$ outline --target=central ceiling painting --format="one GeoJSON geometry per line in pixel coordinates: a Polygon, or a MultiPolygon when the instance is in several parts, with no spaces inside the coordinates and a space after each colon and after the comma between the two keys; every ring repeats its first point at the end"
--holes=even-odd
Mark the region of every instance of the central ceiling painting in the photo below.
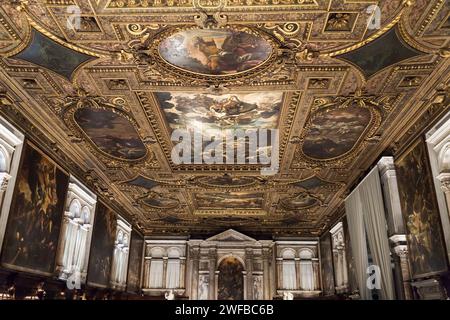
{"type": "Polygon", "coordinates": [[[267,41],[260,37],[247,32],[230,29],[193,29],[176,33],[164,40],[159,47],[159,51],[162,58],[167,62],[186,71],[207,75],[225,75],[234,74],[246,71],[258,66],[265,62],[270,56],[272,52],[272,47],[267,41]]]}
{"type": "Polygon", "coordinates": [[[205,130],[244,129],[276,129],[278,126],[278,121],[283,99],[283,92],[275,92],[241,93],[221,95],[218,96],[214,95],[194,93],[168,92],[160,92],[155,95],[164,113],[168,124],[171,130],[194,128],[205,130]]]}
{"type": "Polygon", "coordinates": [[[263,215],[267,213],[264,209],[264,205],[265,201],[263,192],[250,192],[214,192],[196,193],[194,196],[194,201],[196,208],[195,214],[214,215],[215,212],[219,214],[223,210],[232,210],[231,215],[263,215]]]}

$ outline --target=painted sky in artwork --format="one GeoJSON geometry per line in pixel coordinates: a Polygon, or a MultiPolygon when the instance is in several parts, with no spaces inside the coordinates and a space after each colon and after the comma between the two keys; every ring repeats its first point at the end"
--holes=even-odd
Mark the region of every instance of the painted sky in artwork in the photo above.
{"type": "Polygon", "coordinates": [[[28,46],[21,52],[13,57],[13,58],[27,61],[46,68],[65,77],[70,80],[74,71],[82,64],[95,58],[65,47],[59,44],[33,29],[32,32],[32,40],[28,46]]]}
{"type": "Polygon", "coordinates": [[[159,51],[162,58],[171,64],[185,70],[197,73],[209,75],[222,75],[233,74],[249,70],[261,64],[269,58],[272,52],[272,48],[270,44],[262,38],[245,32],[228,29],[196,29],[179,32],[169,37],[160,44],[159,51]]]}
{"type": "Polygon", "coordinates": [[[105,153],[114,157],[129,160],[134,160],[139,159],[145,156],[147,152],[146,148],[132,124],[124,117],[110,110],[82,108],[75,112],[75,121],[98,148],[105,153]]]}
{"type": "Polygon", "coordinates": [[[244,209],[262,209],[264,202],[264,193],[240,192],[211,192],[209,193],[199,193],[195,195],[195,199],[198,207],[198,209],[221,209],[225,208],[244,209]]]}
{"type": "Polygon", "coordinates": [[[313,118],[311,125],[306,135],[303,147],[303,153],[308,156],[315,159],[332,159],[343,155],[351,150],[361,137],[369,124],[371,120],[371,114],[368,109],[355,106],[351,106],[344,109],[337,109],[327,112],[320,113],[313,118]]]}
{"type": "Polygon", "coordinates": [[[229,94],[217,96],[213,95],[193,93],[169,92],[160,92],[155,95],[166,117],[166,119],[171,129],[201,128],[205,130],[244,129],[258,128],[273,129],[278,128],[278,122],[280,111],[282,106],[283,92],[266,92],[229,94]]]}

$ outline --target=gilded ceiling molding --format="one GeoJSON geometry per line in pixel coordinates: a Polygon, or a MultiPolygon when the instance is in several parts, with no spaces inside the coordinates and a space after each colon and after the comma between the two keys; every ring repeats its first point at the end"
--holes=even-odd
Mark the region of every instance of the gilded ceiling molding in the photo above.
{"type": "Polygon", "coordinates": [[[415,40],[415,37],[411,36],[407,31],[406,23],[402,18],[398,24],[398,29],[403,40],[409,45],[413,48],[419,51],[426,53],[437,55],[444,58],[449,58],[450,56],[450,47],[437,48],[423,43],[419,43],[419,41],[415,40]]]}
{"type": "Polygon", "coordinates": [[[429,106],[426,108],[426,112],[421,115],[409,128],[406,128],[405,133],[400,136],[401,137],[393,142],[391,147],[395,156],[402,154],[416,139],[416,138],[424,133],[430,126],[434,124],[435,120],[441,117],[450,110],[450,85],[444,85],[437,90],[430,99],[429,106]]]}
{"type": "Polygon", "coordinates": [[[178,10],[183,9],[187,11],[189,9],[193,10],[197,6],[207,10],[215,9],[223,5],[226,10],[232,11],[244,6],[257,9],[264,9],[291,10],[309,8],[314,8],[318,6],[317,0],[161,0],[156,3],[145,0],[110,0],[105,7],[108,9],[116,8],[123,9],[151,9],[155,10],[168,9],[178,10]]]}
{"type": "MultiPolygon", "coordinates": [[[[36,19],[28,9],[27,5],[27,1],[21,1],[20,5],[16,8],[19,12],[23,12],[30,26],[26,32],[26,41],[24,41],[25,45],[22,44],[20,47],[22,49],[28,45],[31,38],[31,27],[32,27],[49,38],[61,45],[70,49],[84,54],[89,55],[100,58],[104,58],[111,57],[111,53],[98,50],[83,48],[77,45],[72,44],[67,42],[55,35],[51,32],[39,24],[36,19]]],[[[21,51],[17,48],[11,52],[8,52],[8,57],[16,54],[21,51]]]]}
{"type": "Polygon", "coordinates": [[[23,31],[24,31],[23,35],[16,33],[6,20],[0,14],[0,23],[18,43],[18,44],[9,49],[1,49],[0,56],[9,57],[14,55],[20,52],[25,48],[26,48],[31,40],[31,26],[28,22],[27,18],[23,16],[20,16],[24,26],[23,31]]]}
{"type": "Polygon", "coordinates": [[[362,47],[366,45],[380,37],[396,25],[401,19],[407,8],[411,6],[414,2],[414,0],[404,0],[402,4],[402,8],[392,21],[381,28],[375,33],[364,40],[358,43],[342,49],[336,50],[326,50],[320,53],[320,56],[325,57],[332,57],[350,52],[362,47]]]}
{"type": "Polygon", "coordinates": [[[202,28],[220,28],[226,26],[228,22],[228,18],[222,11],[226,4],[226,0],[218,0],[219,2],[217,6],[213,8],[215,12],[211,14],[207,12],[202,4],[202,0],[193,0],[193,5],[196,10],[198,14],[194,16],[194,20],[197,25],[202,28]]]}

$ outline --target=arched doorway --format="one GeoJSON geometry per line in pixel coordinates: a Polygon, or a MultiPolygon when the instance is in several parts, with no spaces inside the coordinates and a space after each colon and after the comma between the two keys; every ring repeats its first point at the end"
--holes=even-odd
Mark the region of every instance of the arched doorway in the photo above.
{"type": "Polygon", "coordinates": [[[218,277],[218,300],[244,300],[244,283],[243,274],[244,268],[241,262],[237,258],[233,257],[227,257],[220,262],[218,269],[219,272],[218,277]]]}

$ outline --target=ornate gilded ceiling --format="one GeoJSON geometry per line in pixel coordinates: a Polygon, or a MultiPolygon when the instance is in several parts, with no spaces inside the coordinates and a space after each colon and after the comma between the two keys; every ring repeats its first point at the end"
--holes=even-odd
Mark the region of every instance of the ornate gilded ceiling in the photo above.
{"type": "Polygon", "coordinates": [[[415,0],[358,1],[342,0],[45,0],[12,1],[2,1],[0,9],[0,85],[6,89],[9,103],[3,103],[0,112],[36,139],[100,195],[147,233],[211,233],[232,227],[254,234],[278,234],[319,235],[336,219],[348,189],[383,152],[395,151],[404,139],[420,127],[414,122],[422,117],[428,121],[447,107],[440,98],[449,81],[450,4],[443,0],[415,0]],[[261,176],[259,164],[175,164],[171,158],[171,134],[176,129],[199,125],[207,129],[241,128],[280,129],[280,172],[273,176],[261,176]]]}

